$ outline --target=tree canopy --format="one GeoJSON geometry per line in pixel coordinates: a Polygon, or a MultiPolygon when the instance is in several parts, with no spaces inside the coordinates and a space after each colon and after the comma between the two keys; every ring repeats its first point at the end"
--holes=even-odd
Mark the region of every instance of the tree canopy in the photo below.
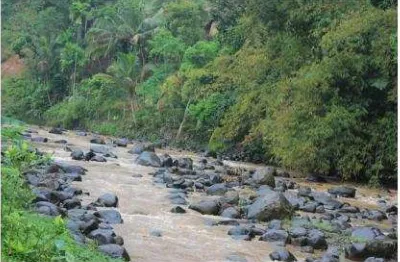
{"type": "Polygon", "coordinates": [[[254,0],[150,0],[62,0],[3,0],[2,5],[2,61],[16,54],[23,60],[26,69],[21,75],[3,78],[3,114],[30,121],[73,128],[86,128],[109,134],[154,140],[162,140],[191,148],[207,148],[219,154],[233,156],[237,159],[259,161],[305,172],[315,172],[339,175],[344,179],[374,183],[395,183],[397,170],[397,110],[397,0],[339,0],[320,1],[298,0],[276,1],[254,0]]]}

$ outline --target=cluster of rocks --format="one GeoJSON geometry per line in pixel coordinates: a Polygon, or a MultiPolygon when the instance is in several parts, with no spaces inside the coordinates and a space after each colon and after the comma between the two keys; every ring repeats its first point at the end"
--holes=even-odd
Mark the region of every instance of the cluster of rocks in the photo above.
{"type": "Polygon", "coordinates": [[[120,213],[115,209],[108,209],[118,206],[118,197],[112,193],[108,193],[101,196],[93,203],[86,205],[82,205],[79,195],[83,194],[82,190],[73,186],[70,182],[77,181],[82,181],[82,177],[87,170],[80,166],[56,161],[48,165],[37,167],[24,173],[24,177],[36,196],[33,202],[34,210],[39,213],[46,216],[61,216],[67,219],[67,227],[76,242],[82,245],[94,240],[98,245],[98,250],[107,255],[116,258],[121,258],[129,262],[130,258],[123,245],[124,242],[121,236],[117,236],[113,230],[113,224],[118,224],[123,223],[120,213]]]}
{"type": "MultiPolygon", "coordinates": [[[[112,151],[113,146],[107,145],[106,144],[104,140],[104,139],[97,137],[90,139],[91,145],[90,143],[90,148],[88,152],[83,151],[85,150],[79,149],[71,150],[71,158],[74,160],[81,160],[99,162],[107,162],[107,158],[119,158],[112,151]]],[[[127,141],[120,139],[118,143],[113,145],[121,146],[125,146],[127,145],[121,142],[123,141],[127,143],[127,141]]]]}
{"type": "MultiPolygon", "coordinates": [[[[215,225],[232,225],[228,232],[232,238],[249,241],[255,239],[268,242],[279,247],[268,256],[272,261],[297,261],[294,255],[284,248],[287,244],[299,248],[303,253],[312,254],[316,250],[325,250],[321,257],[307,257],[307,262],[333,262],[340,261],[340,254],[351,260],[382,261],[397,254],[397,235],[396,230],[384,233],[379,229],[371,226],[355,227],[352,220],[366,220],[381,221],[389,218],[397,222],[397,207],[380,201],[381,209],[358,208],[345,202],[344,198],[354,198],[357,193],[355,188],[340,186],[330,188],[325,192],[314,191],[309,187],[300,186],[290,179],[289,173],[270,167],[253,170],[228,168],[219,160],[202,159],[194,164],[192,159],[186,157],[174,159],[167,154],[157,156],[155,152],[156,144],[139,144],[130,149],[128,153],[137,155],[135,162],[140,165],[159,168],[153,174],[154,182],[164,184],[171,189],[168,197],[174,206],[170,212],[181,214],[187,213],[183,205],[204,215],[220,216],[224,219],[212,224],[215,225]],[[196,202],[189,203],[188,194],[195,191],[204,193],[202,199],[196,202]],[[332,235],[347,237],[346,243],[336,243],[332,235]],[[296,211],[310,214],[311,218],[305,215],[301,216],[296,211]],[[249,189],[252,193],[242,193],[249,189]],[[267,222],[267,226],[260,226],[267,222]]],[[[122,246],[123,240],[112,231],[112,223],[123,223],[120,215],[114,210],[97,210],[98,207],[117,207],[118,199],[114,194],[106,194],[84,208],[74,196],[82,192],[67,189],[75,194],[71,198],[52,192],[52,198],[48,198],[42,191],[38,191],[43,198],[38,198],[36,202],[38,212],[46,213],[52,215],[62,214],[69,217],[68,225],[76,240],[84,243],[87,238],[96,240],[100,244],[99,249],[111,256],[129,258],[122,246]],[[59,202],[53,202],[57,197],[59,202]]],[[[110,157],[116,157],[111,151],[111,147],[101,138],[95,137],[91,140],[90,152],[85,153],[81,150],[72,151],[71,157],[76,160],[98,161],[110,157]]],[[[81,179],[74,167],[59,165],[65,176],[75,180],[81,179]]],[[[308,182],[325,183],[326,179],[319,175],[314,174],[307,177],[308,182]]],[[[130,142],[126,139],[113,140],[113,146],[127,147],[130,142]]],[[[28,181],[35,182],[36,177],[27,175],[28,181]]],[[[50,181],[51,191],[59,191],[50,181]]]]}
{"type": "MultiPolygon", "coordinates": [[[[301,187],[289,178],[288,174],[270,167],[259,169],[253,171],[243,170],[232,179],[227,178],[226,174],[233,173],[218,160],[209,163],[207,159],[201,159],[196,166],[190,158],[173,159],[168,155],[157,156],[153,148],[140,147],[129,150],[133,154],[139,154],[135,163],[160,168],[153,174],[155,183],[163,183],[169,188],[173,188],[169,197],[173,204],[182,205],[188,205],[187,194],[194,191],[204,192],[204,198],[197,202],[190,203],[189,208],[206,215],[222,216],[227,219],[215,224],[234,225],[227,233],[235,239],[252,240],[257,236],[258,240],[270,242],[282,247],[270,254],[270,259],[278,261],[297,261],[295,257],[283,247],[288,244],[299,247],[303,253],[314,253],[314,250],[328,250],[319,258],[308,257],[306,261],[339,261],[339,251],[343,250],[329,244],[330,234],[347,235],[351,241],[345,247],[345,256],[350,259],[367,259],[367,261],[381,261],[378,259],[391,257],[398,252],[395,247],[397,235],[390,238],[375,237],[363,239],[358,239],[359,231],[351,225],[352,219],[367,219],[379,221],[391,216],[397,218],[397,206],[385,206],[383,210],[360,209],[347,203],[342,203],[342,198],[354,198],[356,194],[356,188],[340,186],[330,188],[325,192],[314,191],[309,187],[301,187]],[[242,196],[241,191],[244,188],[252,188],[256,195],[242,196]],[[281,227],[283,219],[291,219],[292,225],[286,228],[281,227]],[[297,210],[313,215],[312,220],[308,216],[300,217],[295,214],[297,210]],[[261,228],[255,223],[270,222],[266,228],[261,228]]],[[[325,181],[322,177],[310,176],[309,181],[321,183],[325,181]]],[[[176,206],[170,212],[182,213],[186,212],[182,207],[176,206]]],[[[373,227],[364,227],[365,232],[374,231],[373,227]]]]}

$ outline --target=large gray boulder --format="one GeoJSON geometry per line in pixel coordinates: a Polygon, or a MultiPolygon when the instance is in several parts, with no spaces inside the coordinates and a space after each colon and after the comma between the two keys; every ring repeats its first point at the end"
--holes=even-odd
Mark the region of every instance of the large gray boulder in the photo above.
{"type": "Polygon", "coordinates": [[[220,207],[218,202],[217,202],[213,200],[201,200],[200,202],[194,203],[189,206],[190,209],[200,212],[201,214],[214,215],[218,215],[220,207]]]}
{"type": "Polygon", "coordinates": [[[88,237],[94,240],[100,245],[109,244],[113,244],[114,242],[114,237],[116,236],[113,230],[103,229],[95,229],[89,233],[88,237]]]}
{"type": "Polygon", "coordinates": [[[82,160],[84,157],[84,152],[82,150],[78,149],[74,150],[71,154],[71,156],[73,160],[82,160]]]}
{"type": "Polygon", "coordinates": [[[206,189],[206,193],[209,195],[224,195],[227,191],[228,190],[225,184],[223,183],[218,183],[220,184],[215,184],[211,186],[206,189]]]}
{"type": "Polygon", "coordinates": [[[252,176],[252,178],[253,182],[259,185],[267,185],[273,188],[275,187],[275,180],[274,176],[276,173],[276,172],[275,168],[269,167],[265,167],[267,168],[263,168],[256,170],[256,171],[252,176]]]}
{"type": "Polygon", "coordinates": [[[334,199],[328,194],[324,192],[315,192],[317,191],[311,193],[312,196],[316,202],[324,205],[325,209],[331,210],[335,210],[338,209],[343,206],[343,203],[335,199],[334,199]]]}
{"type": "Polygon", "coordinates": [[[273,261],[277,261],[292,262],[297,261],[297,260],[294,255],[287,250],[282,248],[280,249],[278,249],[269,254],[270,259],[273,261]]]}
{"type": "Polygon", "coordinates": [[[74,165],[64,162],[60,161],[56,161],[55,163],[48,168],[47,172],[50,173],[54,173],[56,172],[51,172],[49,171],[54,171],[59,172],[59,168],[60,169],[65,173],[70,173],[79,174],[83,175],[88,170],[82,167],[83,166],[74,165]],[[50,170],[50,169],[54,169],[55,170],[50,170]]]}
{"type": "Polygon", "coordinates": [[[143,151],[136,160],[136,163],[140,165],[147,166],[157,167],[161,167],[162,165],[161,161],[157,155],[153,152],[143,151]]]}
{"type": "Polygon", "coordinates": [[[49,216],[57,216],[61,214],[60,210],[57,206],[52,203],[44,201],[40,201],[35,203],[35,211],[41,214],[49,216]]]}
{"type": "Polygon", "coordinates": [[[130,261],[130,258],[127,252],[124,247],[119,246],[121,245],[113,244],[107,244],[105,245],[100,245],[98,248],[101,252],[113,258],[120,258],[125,260],[126,261],[130,261]]]}
{"type": "Polygon", "coordinates": [[[372,256],[387,258],[389,258],[397,256],[397,241],[387,238],[378,228],[370,227],[358,227],[353,230],[351,235],[352,243],[346,246],[345,249],[346,258],[353,260],[358,260],[365,259],[372,256]]]}
{"type": "Polygon", "coordinates": [[[96,200],[95,204],[98,206],[111,207],[117,207],[118,203],[118,198],[115,194],[111,193],[107,193],[102,195],[96,200]]]}
{"type": "Polygon", "coordinates": [[[152,144],[146,145],[140,144],[138,145],[134,145],[128,152],[128,153],[133,154],[140,154],[145,151],[154,152],[155,152],[154,144],[153,146],[152,144]]]}
{"type": "Polygon", "coordinates": [[[101,210],[94,213],[95,216],[99,217],[110,224],[119,224],[123,223],[123,221],[120,214],[117,210],[112,210],[101,210]]]}
{"type": "Polygon", "coordinates": [[[129,141],[129,140],[125,138],[120,138],[122,139],[117,139],[115,142],[116,145],[120,147],[127,147],[127,145],[129,141]]]}
{"type": "Polygon", "coordinates": [[[264,195],[257,198],[255,202],[248,207],[248,211],[247,216],[250,219],[256,219],[260,221],[269,221],[275,219],[279,219],[290,218],[293,214],[294,210],[288,200],[280,193],[275,192],[271,191],[264,195]]]}
{"type": "Polygon", "coordinates": [[[96,153],[102,154],[106,154],[110,152],[110,150],[108,146],[100,144],[90,144],[90,151],[96,153]]]}

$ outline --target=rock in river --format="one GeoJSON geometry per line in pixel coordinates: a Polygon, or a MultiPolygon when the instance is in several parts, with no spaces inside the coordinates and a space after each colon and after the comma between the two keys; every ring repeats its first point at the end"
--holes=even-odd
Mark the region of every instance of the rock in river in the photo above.
{"type": "Polygon", "coordinates": [[[119,212],[111,209],[112,210],[101,210],[94,213],[94,215],[101,218],[107,222],[111,224],[118,224],[123,223],[123,221],[119,212]]]}
{"type": "Polygon", "coordinates": [[[257,170],[252,176],[252,179],[256,184],[261,185],[267,185],[273,188],[275,187],[275,180],[274,175],[276,174],[276,170],[275,169],[270,167],[265,167],[267,168],[262,168],[257,170]]]}
{"type": "Polygon", "coordinates": [[[260,221],[269,221],[273,219],[279,219],[290,218],[293,214],[294,211],[291,205],[285,197],[280,193],[275,192],[271,191],[266,193],[262,196],[258,197],[256,201],[248,207],[248,211],[247,215],[249,219],[256,219],[260,221]]]}
{"type": "Polygon", "coordinates": [[[109,256],[113,258],[121,258],[125,260],[126,261],[130,261],[130,258],[127,252],[124,247],[119,246],[121,245],[113,244],[108,244],[104,245],[100,245],[98,248],[100,251],[109,256]]]}
{"type": "Polygon", "coordinates": [[[111,207],[117,207],[118,203],[118,198],[115,194],[111,193],[107,193],[102,195],[96,200],[95,204],[98,206],[111,207]]]}
{"type": "Polygon", "coordinates": [[[292,262],[297,261],[297,260],[292,253],[291,253],[285,249],[278,249],[271,253],[269,256],[270,257],[272,261],[279,261],[292,262]]]}
{"type": "Polygon", "coordinates": [[[153,152],[143,151],[136,160],[136,163],[140,165],[147,166],[157,167],[161,167],[161,162],[158,156],[153,152]]]}
{"type": "Polygon", "coordinates": [[[397,254],[397,244],[396,240],[392,240],[387,238],[378,228],[370,227],[357,227],[352,231],[351,238],[353,239],[352,243],[346,246],[345,251],[346,257],[352,260],[356,260],[365,259],[369,257],[374,256],[386,258],[391,258],[397,254]]]}
{"type": "Polygon", "coordinates": [[[82,150],[78,149],[76,150],[74,150],[71,154],[72,159],[75,160],[82,160],[84,157],[84,152],[82,150]]]}
{"type": "Polygon", "coordinates": [[[203,214],[214,215],[218,215],[219,209],[220,208],[218,203],[216,201],[212,200],[201,200],[200,202],[194,203],[189,206],[189,208],[199,212],[203,214]]]}

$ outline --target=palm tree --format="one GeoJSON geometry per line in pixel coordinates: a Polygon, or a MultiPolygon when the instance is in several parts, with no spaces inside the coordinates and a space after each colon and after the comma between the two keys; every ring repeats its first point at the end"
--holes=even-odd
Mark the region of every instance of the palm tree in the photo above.
{"type": "Polygon", "coordinates": [[[97,77],[101,77],[105,79],[109,80],[118,88],[124,88],[127,92],[129,96],[129,100],[131,108],[132,114],[132,118],[136,124],[134,113],[138,108],[136,87],[141,81],[141,74],[142,72],[141,67],[137,60],[136,56],[132,53],[118,53],[116,61],[107,69],[108,74],[98,74],[97,77]]]}

